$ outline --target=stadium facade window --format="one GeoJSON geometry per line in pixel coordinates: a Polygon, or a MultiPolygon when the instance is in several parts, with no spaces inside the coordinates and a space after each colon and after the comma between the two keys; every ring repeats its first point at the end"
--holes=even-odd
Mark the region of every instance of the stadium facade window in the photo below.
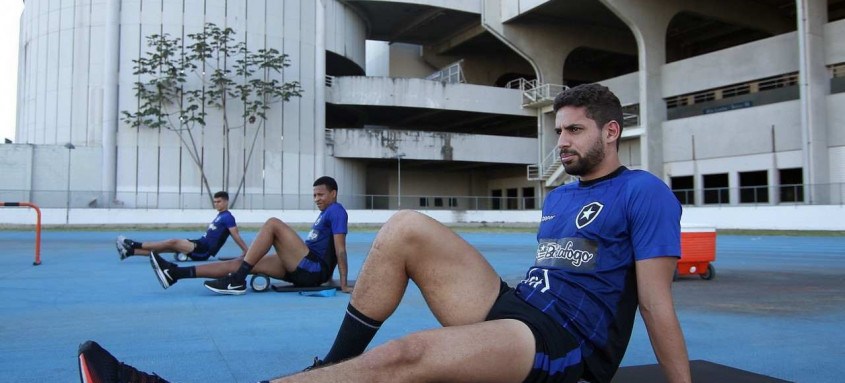
{"type": "Polygon", "coordinates": [[[778,169],[779,179],[779,198],[780,202],[804,202],[803,183],[803,168],[789,168],[787,169],[778,169]]]}
{"type": "Polygon", "coordinates": [[[517,210],[518,208],[518,189],[516,188],[510,188],[506,190],[507,196],[507,209],[510,210],[517,210]]]}
{"type": "Polygon", "coordinates": [[[739,172],[740,193],[740,203],[769,203],[768,188],[768,170],[759,171],[739,172]]]}
{"type": "Polygon", "coordinates": [[[720,173],[716,174],[709,174],[703,175],[704,197],[704,204],[726,204],[730,203],[729,192],[729,178],[727,173],[720,173]]]}
{"type": "Polygon", "coordinates": [[[686,205],[695,205],[694,180],[694,176],[679,176],[670,178],[671,189],[681,204],[686,205]]]}
{"type": "Polygon", "coordinates": [[[524,204],[524,209],[530,210],[536,208],[535,190],[533,187],[522,188],[522,193],[524,204]]]}
{"type": "Polygon", "coordinates": [[[494,210],[501,210],[501,204],[502,190],[500,189],[493,189],[495,190],[491,190],[491,209],[494,210]]]}
{"type": "Polygon", "coordinates": [[[422,198],[419,198],[419,206],[422,207],[427,207],[428,205],[428,199],[424,197],[420,197],[422,198]]]}
{"type": "Polygon", "coordinates": [[[458,199],[453,197],[449,197],[448,200],[449,207],[458,207],[458,199]]]}

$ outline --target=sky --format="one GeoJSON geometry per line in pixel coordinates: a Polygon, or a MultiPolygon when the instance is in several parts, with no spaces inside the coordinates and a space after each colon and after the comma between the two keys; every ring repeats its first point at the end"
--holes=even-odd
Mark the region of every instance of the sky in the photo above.
{"type": "Polygon", "coordinates": [[[22,0],[0,0],[4,11],[0,12],[0,60],[0,143],[5,138],[15,140],[16,108],[17,70],[18,59],[19,39],[20,16],[24,6],[22,0]]]}

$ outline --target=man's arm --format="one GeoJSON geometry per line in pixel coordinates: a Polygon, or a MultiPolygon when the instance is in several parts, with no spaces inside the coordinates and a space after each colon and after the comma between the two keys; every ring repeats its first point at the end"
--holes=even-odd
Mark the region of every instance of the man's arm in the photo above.
{"type": "Polygon", "coordinates": [[[688,356],[682,331],[675,312],[671,291],[672,277],[678,260],[673,257],[657,257],[636,262],[636,271],[640,312],[646,326],[650,341],[660,366],[670,383],[687,383],[691,382],[688,356]]]}
{"type": "Polygon", "coordinates": [[[334,234],[333,238],[337,260],[338,270],[339,270],[341,291],[347,293],[351,293],[352,288],[348,286],[348,269],[346,243],[346,234],[334,234]]]}
{"type": "Polygon", "coordinates": [[[236,243],[242,250],[242,256],[246,254],[248,247],[239,234],[239,230],[238,230],[237,226],[233,226],[228,229],[230,233],[231,236],[236,243]]]}

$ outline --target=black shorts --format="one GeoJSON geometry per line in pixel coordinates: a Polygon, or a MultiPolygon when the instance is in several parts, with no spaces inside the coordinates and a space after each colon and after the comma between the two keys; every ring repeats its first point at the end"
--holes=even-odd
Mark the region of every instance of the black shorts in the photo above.
{"type": "Polygon", "coordinates": [[[293,272],[286,273],[282,280],[289,282],[298,287],[314,287],[319,286],[326,282],[331,278],[333,270],[328,267],[318,256],[309,250],[309,252],[303,259],[293,272]],[[303,267],[307,264],[313,265],[315,263],[319,264],[319,271],[311,271],[303,267]]]}
{"type": "Polygon", "coordinates": [[[186,255],[190,255],[193,254],[202,255],[207,254],[210,250],[208,246],[203,240],[199,239],[190,239],[187,241],[194,243],[195,247],[191,252],[186,255]]]}
{"type": "Polygon", "coordinates": [[[550,317],[515,295],[515,289],[502,282],[499,296],[487,316],[486,320],[507,319],[514,319],[525,323],[531,330],[534,336],[536,350],[534,364],[530,373],[524,383],[575,383],[579,381],[584,371],[584,365],[579,345],[570,333],[550,317]]]}

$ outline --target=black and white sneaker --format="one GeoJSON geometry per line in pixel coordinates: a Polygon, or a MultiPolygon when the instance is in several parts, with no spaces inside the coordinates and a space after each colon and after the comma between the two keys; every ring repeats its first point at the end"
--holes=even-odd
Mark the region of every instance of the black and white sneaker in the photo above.
{"type": "Polygon", "coordinates": [[[78,352],[78,364],[81,383],[121,383],[126,382],[149,383],[168,383],[166,380],[154,374],[150,374],[140,371],[133,367],[119,361],[106,350],[97,343],[89,340],[80,345],[78,352]]]}
{"type": "Polygon", "coordinates": [[[217,279],[204,282],[205,287],[214,292],[227,295],[243,295],[246,291],[246,280],[238,280],[235,278],[233,273],[229,273],[227,276],[217,279]]]}
{"type": "Polygon", "coordinates": [[[172,269],[177,266],[165,260],[159,256],[155,251],[150,254],[150,261],[155,274],[163,288],[166,289],[176,283],[177,279],[171,277],[172,269]]]}
{"type": "Polygon", "coordinates": [[[116,248],[119,254],[121,260],[123,260],[130,256],[132,251],[131,247],[127,246],[127,239],[121,235],[116,238],[116,248]]]}

